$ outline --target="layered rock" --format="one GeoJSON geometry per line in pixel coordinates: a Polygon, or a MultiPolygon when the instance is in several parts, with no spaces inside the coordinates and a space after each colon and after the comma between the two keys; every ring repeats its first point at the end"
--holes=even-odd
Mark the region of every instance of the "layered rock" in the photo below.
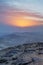
{"type": "Polygon", "coordinates": [[[28,44],[30,43],[26,44],[20,45],[13,47],[8,48],[1,50],[0,51],[0,65],[43,65],[43,43],[32,43],[28,44]]]}

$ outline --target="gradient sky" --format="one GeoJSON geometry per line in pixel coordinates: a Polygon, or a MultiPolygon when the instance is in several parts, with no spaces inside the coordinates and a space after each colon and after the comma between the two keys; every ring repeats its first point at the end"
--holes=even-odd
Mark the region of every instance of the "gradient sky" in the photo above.
{"type": "Polygon", "coordinates": [[[0,0],[0,30],[1,32],[5,32],[7,28],[7,33],[10,30],[11,31],[13,30],[13,31],[20,31],[20,28],[23,28],[26,29],[27,32],[27,29],[29,30],[30,27],[33,27],[33,28],[37,26],[39,28],[42,26],[43,27],[43,0],[0,0]],[[28,29],[27,27],[29,27],[28,29]],[[19,30],[18,27],[19,27],[19,30]],[[14,30],[13,30],[14,27],[14,30]],[[5,28],[6,27],[6,29],[5,28]],[[7,26],[7,27],[6,26],[7,26]]]}

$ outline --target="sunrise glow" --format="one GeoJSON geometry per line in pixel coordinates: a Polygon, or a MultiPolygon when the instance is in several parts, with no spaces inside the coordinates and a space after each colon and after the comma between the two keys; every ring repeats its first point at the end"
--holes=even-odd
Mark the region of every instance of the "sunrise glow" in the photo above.
{"type": "Polygon", "coordinates": [[[36,26],[41,24],[38,19],[38,18],[31,17],[29,18],[23,18],[27,15],[23,15],[19,14],[20,15],[12,16],[6,16],[5,19],[6,22],[4,23],[12,26],[23,27],[25,27],[36,26]]]}
{"type": "MultiPolygon", "coordinates": [[[[41,10],[40,8],[42,7],[37,8],[38,6],[37,6],[37,3],[34,1],[34,3],[33,2],[31,3],[31,1],[27,0],[25,1],[25,0],[22,0],[22,3],[21,0],[20,0],[20,2],[18,0],[12,0],[11,2],[10,0],[6,0],[4,2],[3,1],[1,1],[0,6],[1,6],[1,9],[0,9],[0,23],[6,24],[5,25],[14,26],[14,27],[31,27],[31,26],[39,26],[40,25],[40,26],[43,25],[43,14],[42,14],[43,10],[41,10]],[[40,9],[40,12],[39,12],[39,9],[40,9]],[[30,3],[31,3],[31,6],[30,3]],[[34,8],[33,5],[34,5],[34,8]],[[33,4],[32,3],[33,3],[33,4]],[[35,4],[36,3],[36,4],[35,4]],[[42,11],[42,12],[41,12],[42,11]]],[[[39,4],[39,3],[38,3],[39,4]]],[[[39,5],[40,6],[40,5],[39,5]]]]}
{"type": "Polygon", "coordinates": [[[18,17],[16,20],[15,26],[22,27],[27,27],[36,25],[38,24],[34,21],[29,19],[25,19],[22,17],[18,17]]]}

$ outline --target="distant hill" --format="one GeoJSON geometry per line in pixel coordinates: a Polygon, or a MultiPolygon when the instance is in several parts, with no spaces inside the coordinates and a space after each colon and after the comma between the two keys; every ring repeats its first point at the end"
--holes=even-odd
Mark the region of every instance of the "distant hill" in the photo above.
{"type": "Polygon", "coordinates": [[[21,32],[23,33],[17,32],[19,33],[14,33],[5,35],[0,38],[0,48],[5,48],[11,46],[13,46],[26,43],[37,42],[43,42],[43,33],[33,32],[21,32]]]}

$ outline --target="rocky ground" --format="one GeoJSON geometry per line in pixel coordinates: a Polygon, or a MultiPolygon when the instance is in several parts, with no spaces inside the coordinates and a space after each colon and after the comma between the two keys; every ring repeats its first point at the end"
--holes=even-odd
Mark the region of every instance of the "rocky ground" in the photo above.
{"type": "Polygon", "coordinates": [[[0,65],[43,65],[43,43],[32,43],[28,44],[30,43],[26,44],[20,45],[14,47],[10,47],[2,50],[0,50],[0,65]]]}

